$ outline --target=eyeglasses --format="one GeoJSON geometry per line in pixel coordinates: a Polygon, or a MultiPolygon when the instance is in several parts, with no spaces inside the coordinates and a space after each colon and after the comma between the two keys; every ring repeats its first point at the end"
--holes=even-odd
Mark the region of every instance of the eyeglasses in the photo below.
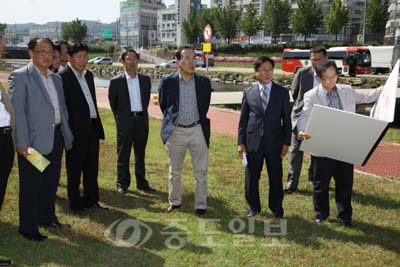
{"type": "Polygon", "coordinates": [[[271,69],[258,69],[258,72],[261,72],[272,73],[274,69],[273,68],[271,69]]]}
{"type": "Polygon", "coordinates": [[[320,80],[325,81],[332,81],[336,80],[338,76],[337,75],[333,75],[335,76],[327,77],[325,77],[327,76],[320,78],[320,80]]]}
{"type": "Polygon", "coordinates": [[[49,50],[32,50],[33,52],[38,54],[42,56],[53,56],[54,52],[49,50]]]}

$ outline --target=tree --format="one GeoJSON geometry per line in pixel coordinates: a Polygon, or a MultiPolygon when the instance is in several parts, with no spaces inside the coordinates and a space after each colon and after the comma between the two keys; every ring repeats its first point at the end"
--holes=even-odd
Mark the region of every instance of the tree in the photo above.
{"type": "Polygon", "coordinates": [[[61,26],[61,31],[62,37],[64,40],[68,40],[78,42],[82,42],[87,35],[87,27],[86,23],[82,23],[77,17],[77,19],[71,22],[63,22],[61,26]]]}
{"type": "Polygon", "coordinates": [[[239,25],[240,30],[248,36],[249,36],[249,43],[250,45],[251,36],[254,36],[258,31],[262,29],[262,22],[261,18],[257,15],[257,11],[253,5],[249,4],[250,5],[247,5],[246,9],[240,20],[239,25]]]}
{"type": "Polygon", "coordinates": [[[193,12],[189,15],[188,20],[185,19],[182,23],[182,27],[183,33],[188,43],[193,44],[197,43],[197,39],[200,34],[201,34],[201,30],[200,26],[198,22],[198,18],[197,13],[193,12]]]}
{"type": "Polygon", "coordinates": [[[372,0],[366,10],[365,19],[365,25],[366,31],[373,35],[373,41],[377,41],[384,36],[386,23],[389,17],[389,13],[387,11],[389,7],[389,0],[372,0]]]}
{"type": "Polygon", "coordinates": [[[1,38],[4,34],[5,29],[7,28],[7,24],[5,23],[0,23],[0,36],[1,38]]]}
{"type": "Polygon", "coordinates": [[[214,30],[214,28],[216,19],[215,18],[216,8],[212,8],[210,9],[203,9],[198,17],[199,24],[200,28],[203,28],[206,24],[210,24],[214,30]]]}
{"type": "Polygon", "coordinates": [[[282,33],[287,33],[289,29],[290,23],[290,19],[292,11],[290,1],[286,0],[268,0],[266,4],[263,18],[264,26],[265,30],[271,34],[275,42],[278,35],[282,33]]]}
{"type": "Polygon", "coordinates": [[[226,39],[229,45],[231,38],[235,37],[238,30],[238,26],[240,17],[240,13],[236,8],[234,5],[229,5],[228,7],[224,8],[217,8],[216,12],[215,13],[215,25],[216,29],[224,39],[226,39]]]}
{"type": "Polygon", "coordinates": [[[321,4],[316,2],[315,0],[298,0],[298,8],[292,17],[292,26],[293,30],[296,34],[300,34],[304,36],[304,40],[306,43],[308,37],[313,33],[317,32],[318,26],[319,28],[323,21],[322,9],[321,4]]]}
{"type": "Polygon", "coordinates": [[[328,32],[332,34],[335,34],[335,41],[337,41],[337,36],[338,34],[341,30],[347,23],[349,19],[348,17],[349,13],[349,11],[347,7],[342,5],[342,4],[341,0],[332,0],[330,4],[329,12],[325,18],[325,27],[328,32]]]}

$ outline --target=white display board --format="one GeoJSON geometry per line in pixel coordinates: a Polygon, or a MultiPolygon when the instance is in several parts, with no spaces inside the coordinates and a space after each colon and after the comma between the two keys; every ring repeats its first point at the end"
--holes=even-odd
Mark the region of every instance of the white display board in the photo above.
{"type": "Polygon", "coordinates": [[[303,141],[300,150],[309,152],[318,156],[327,157],[354,164],[359,166],[364,165],[372,152],[381,136],[388,124],[387,122],[366,116],[350,112],[335,109],[319,105],[314,105],[308,124],[305,131],[312,137],[306,141],[303,141]]]}

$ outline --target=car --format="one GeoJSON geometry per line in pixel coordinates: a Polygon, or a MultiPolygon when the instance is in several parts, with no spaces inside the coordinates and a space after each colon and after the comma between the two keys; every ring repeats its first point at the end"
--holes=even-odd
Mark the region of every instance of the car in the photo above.
{"type": "Polygon", "coordinates": [[[169,61],[165,61],[155,66],[158,68],[175,68],[177,67],[176,60],[167,60],[169,61]]]}
{"type": "Polygon", "coordinates": [[[101,58],[94,61],[93,64],[100,64],[109,65],[113,64],[112,58],[106,57],[101,57],[101,58]]]}
{"type": "Polygon", "coordinates": [[[93,58],[89,60],[88,61],[89,64],[93,64],[96,60],[103,58],[101,57],[96,57],[94,58],[93,58]]]}

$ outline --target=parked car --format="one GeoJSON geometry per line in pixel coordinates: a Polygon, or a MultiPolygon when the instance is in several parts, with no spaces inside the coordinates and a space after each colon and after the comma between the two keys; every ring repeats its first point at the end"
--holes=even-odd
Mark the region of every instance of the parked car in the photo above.
{"type": "Polygon", "coordinates": [[[105,57],[101,57],[101,58],[94,61],[93,64],[100,64],[111,65],[113,62],[111,58],[105,57]]]}
{"type": "Polygon", "coordinates": [[[97,60],[103,58],[101,57],[96,57],[94,58],[93,58],[89,60],[88,59],[88,63],[92,64],[97,60]]]}
{"type": "Polygon", "coordinates": [[[157,65],[156,64],[156,68],[175,68],[177,67],[176,60],[167,60],[169,61],[165,61],[157,65]]]}

